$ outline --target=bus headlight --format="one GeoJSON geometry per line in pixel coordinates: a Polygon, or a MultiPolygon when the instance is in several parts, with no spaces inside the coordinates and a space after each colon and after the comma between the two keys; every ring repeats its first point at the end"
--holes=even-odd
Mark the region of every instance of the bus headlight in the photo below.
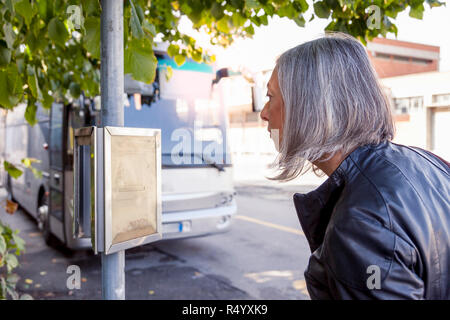
{"type": "Polygon", "coordinates": [[[221,198],[220,199],[220,205],[218,206],[228,206],[232,204],[234,198],[234,194],[223,194],[221,198]]]}

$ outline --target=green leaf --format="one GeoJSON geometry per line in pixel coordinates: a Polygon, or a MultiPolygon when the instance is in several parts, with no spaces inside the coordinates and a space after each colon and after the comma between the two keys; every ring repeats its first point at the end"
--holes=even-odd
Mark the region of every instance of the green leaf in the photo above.
{"type": "Polygon", "coordinates": [[[23,172],[10,163],[6,161],[4,161],[3,164],[4,168],[12,178],[16,179],[20,177],[21,176],[23,172]]]}
{"type": "Polygon", "coordinates": [[[330,14],[330,10],[323,1],[318,2],[314,3],[314,11],[316,15],[320,18],[328,18],[330,14]]]}
{"type": "Polygon", "coordinates": [[[100,59],[100,17],[88,17],[85,21],[86,36],[83,42],[84,46],[91,56],[97,59],[100,59]]]}
{"type": "Polygon", "coordinates": [[[135,7],[137,15],[141,24],[142,25],[145,19],[144,11],[143,11],[142,7],[138,4],[136,4],[135,7]]]}
{"type": "Polygon", "coordinates": [[[3,236],[0,233],[0,254],[2,257],[5,253],[7,248],[6,242],[3,236]]]}
{"type": "Polygon", "coordinates": [[[146,20],[144,20],[142,25],[144,29],[144,30],[148,31],[151,35],[153,37],[155,37],[157,33],[156,32],[155,26],[152,24],[151,24],[146,20]]]}
{"type": "Polygon", "coordinates": [[[255,9],[259,7],[260,5],[257,0],[245,0],[245,6],[250,9],[255,9]]]}
{"type": "Polygon", "coordinates": [[[309,6],[306,0],[295,0],[294,3],[299,4],[300,7],[302,12],[306,12],[308,10],[309,6]]]}
{"type": "Polygon", "coordinates": [[[195,62],[199,63],[202,62],[202,51],[200,50],[194,50],[192,53],[192,58],[195,62]]]}
{"type": "Polygon", "coordinates": [[[17,274],[13,273],[7,275],[6,280],[7,285],[12,286],[10,287],[15,287],[20,278],[17,274]]]}
{"type": "Polygon", "coordinates": [[[251,24],[246,28],[245,29],[245,30],[247,33],[248,34],[251,36],[254,35],[255,31],[254,32],[254,28],[252,24],[251,24]]]}
{"type": "Polygon", "coordinates": [[[28,168],[31,166],[31,159],[29,158],[25,158],[21,160],[21,161],[27,169],[28,168]]]}
{"type": "Polygon", "coordinates": [[[232,21],[234,26],[236,27],[240,27],[244,25],[247,20],[245,17],[244,17],[239,13],[234,13],[232,16],[232,21]]]}
{"type": "MultiPolygon", "coordinates": [[[[270,3],[266,3],[266,4],[262,6],[264,11],[267,16],[272,16],[274,15],[276,10],[274,6],[270,3]]],[[[279,1],[282,3],[285,1],[281,0],[279,1]]]]}
{"type": "Polygon", "coordinates": [[[31,100],[29,100],[28,103],[24,116],[28,123],[32,126],[37,123],[36,115],[37,107],[35,103],[31,100]]]}
{"type": "Polygon", "coordinates": [[[24,251],[25,249],[25,241],[19,236],[15,233],[13,233],[12,236],[14,242],[16,246],[19,251],[24,251]]]}
{"type": "Polygon", "coordinates": [[[427,0],[427,2],[431,8],[434,7],[438,7],[443,5],[447,5],[446,4],[445,2],[441,2],[437,0],[427,0]]]}
{"type": "Polygon", "coordinates": [[[5,2],[4,0],[5,4],[6,10],[9,10],[11,14],[14,14],[15,12],[12,0],[6,0],[5,2]]]}
{"type": "Polygon", "coordinates": [[[35,158],[34,158],[26,157],[28,158],[23,158],[21,161],[23,165],[27,168],[30,168],[32,165],[32,163],[41,163],[41,161],[35,158]]]}
{"type": "Polygon", "coordinates": [[[8,272],[10,272],[15,268],[18,266],[18,260],[16,256],[13,254],[9,253],[4,256],[4,257],[8,272]]]}
{"type": "Polygon", "coordinates": [[[409,16],[410,16],[417,19],[421,19],[423,18],[423,14],[424,8],[423,4],[420,4],[420,5],[413,7],[410,8],[409,16]]]}
{"type": "Polygon", "coordinates": [[[85,10],[85,15],[88,16],[90,16],[94,14],[96,15],[99,13],[100,9],[99,0],[82,0],[82,7],[84,12],[85,10]]]}
{"type": "Polygon", "coordinates": [[[31,170],[33,174],[36,179],[41,179],[43,178],[42,171],[37,169],[33,167],[31,167],[30,170],[31,170]]]}
{"type": "Polygon", "coordinates": [[[180,66],[185,63],[186,57],[183,55],[179,54],[174,57],[174,59],[175,63],[179,66],[180,66]]]}
{"type": "Polygon", "coordinates": [[[9,236],[9,235],[13,233],[12,229],[7,225],[3,225],[4,230],[3,232],[9,236]]]}
{"type": "Polygon", "coordinates": [[[25,40],[26,45],[28,46],[32,53],[33,53],[37,50],[41,42],[43,41],[39,41],[39,40],[30,29],[26,35],[25,40]]]}
{"type": "Polygon", "coordinates": [[[173,70],[171,66],[167,66],[166,69],[165,75],[166,81],[169,81],[170,79],[173,75],[173,70]]]}
{"type": "Polygon", "coordinates": [[[71,96],[75,99],[76,99],[80,96],[81,92],[81,89],[79,84],[75,82],[73,82],[69,85],[69,89],[71,96]]]}
{"type": "Polygon", "coordinates": [[[142,26],[137,13],[134,5],[132,0],[130,0],[131,10],[130,26],[132,33],[135,38],[140,39],[143,37],[144,37],[144,33],[142,29],[142,26]]]}
{"type": "Polygon", "coordinates": [[[48,37],[56,43],[62,45],[60,46],[65,46],[65,42],[69,39],[69,34],[65,25],[56,17],[55,17],[49,22],[48,27],[48,37]]]}
{"type": "Polygon", "coordinates": [[[297,17],[294,20],[294,21],[298,26],[303,27],[304,27],[306,22],[303,16],[304,15],[301,15],[297,17]]]}
{"type": "Polygon", "coordinates": [[[32,71],[32,75],[29,75],[28,78],[28,84],[32,93],[33,97],[37,100],[43,100],[43,96],[40,88],[36,73],[35,68],[28,68],[32,71]]]}
{"type": "Polygon", "coordinates": [[[5,41],[0,40],[0,67],[4,67],[8,65],[11,61],[11,50],[7,48],[5,41]]]}
{"type": "Polygon", "coordinates": [[[285,16],[291,19],[293,19],[295,16],[297,12],[292,4],[290,4],[285,6],[284,6],[279,9],[278,12],[277,12],[280,17],[284,17],[285,16]]]}
{"type": "Polygon", "coordinates": [[[26,168],[31,170],[34,176],[38,179],[42,179],[42,172],[33,167],[32,168],[32,163],[40,163],[41,161],[37,159],[33,158],[25,158],[21,161],[26,168]]]}
{"type": "MultiPolygon", "coordinates": [[[[0,276],[0,300],[6,300],[6,294],[7,290],[6,289],[7,287],[6,282],[4,278],[0,276]]],[[[0,261],[2,261],[1,259],[0,261]]]]}
{"type": "Polygon", "coordinates": [[[133,79],[144,82],[149,84],[154,81],[155,76],[156,72],[157,60],[153,53],[150,43],[146,41],[133,40],[129,42],[129,46],[125,50],[124,72],[131,74],[133,79]]]}
{"type": "Polygon", "coordinates": [[[13,30],[12,25],[8,22],[6,22],[3,26],[3,31],[5,36],[5,40],[9,49],[13,49],[13,46],[16,36],[13,30]]]}
{"type": "Polygon", "coordinates": [[[64,87],[68,87],[72,81],[73,79],[73,72],[69,72],[71,71],[67,72],[63,75],[63,85],[64,87]]]}
{"type": "Polygon", "coordinates": [[[169,56],[173,57],[179,53],[179,49],[180,49],[178,45],[172,44],[170,44],[167,51],[169,55],[169,56]]]}
{"type": "Polygon", "coordinates": [[[37,2],[38,10],[39,14],[41,18],[45,21],[49,21],[47,19],[48,10],[48,6],[47,1],[39,1],[37,2]]]}
{"type": "Polygon", "coordinates": [[[18,13],[25,19],[25,23],[29,26],[32,20],[35,13],[37,13],[33,9],[32,5],[30,0],[24,0],[17,2],[14,6],[17,13],[18,13]]]}
{"type": "Polygon", "coordinates": [[[230,31],[228,23],[228,16],[225,16],[218,21],[217,22],[217,29],[221,32],[225,33],[229,33],[230,31]]]}
{"type": "Polygon", "coordinates": [[[261,17],[260,15],[260,20],[261,24],[266,25],[268,25],[268,20],[267,15],[262,15],[261,17]]]}
{"type": "Polygon", "coordinates": [[[231,0],[231,5],[235,8],[241,10],[244,8],[245,2],[244,0],[231,0]]]}
{"type": "Polygon", "coordinates": [[[179,5],[179,10],[186,15],[190,15],[191,14],[193,9],[192,8],[190,5],[185,2],[184,1],[181,5],[180,7],[179,5]]]}
{"type": "Polygon", "coordinates": [[[220,4],[214,1],[211,8],[211,14],[216,20],[220,20],[224,15],[223,9],[220,4]]]}
{"type": "Polygon", "coordinates": [[[17,105],[22,97],[22,85],[18,69],[16,64],[10,64],[5,71],[0,69],[0,105],[6,108],[10,109],[17,105]]]}
{"type": "Polygon", "coordinates": [[[44,90],[43,95],[43,100],[41,101],[44,108],[46,109],[50,109],[53,102],[53,97],[46,92],[44,90]]]}
{"type": "MultiPolygon", "coordinates": [[[[205,10],[207,9],[202,2],[198,1],[190,1],[190,4],[188,1],[188,5],[189,5],[191,10],[189,14],[187,14],[190,20],[193,22],[195,28],[196,24],[198,27],[201,25],[197,25],[201,20],[202,16],[202,13],[205,8],[205,10]]],[[[183,5],[182,7],[182,11],[184,9],[183,5]]]]}
{"type": "Polygon", "coordinates": [[[18,300],[18,294],[14,287],[12,287],[8,285],[7,284],[6,289],[7,291],[10,296],[13,300],[18,300]]]}

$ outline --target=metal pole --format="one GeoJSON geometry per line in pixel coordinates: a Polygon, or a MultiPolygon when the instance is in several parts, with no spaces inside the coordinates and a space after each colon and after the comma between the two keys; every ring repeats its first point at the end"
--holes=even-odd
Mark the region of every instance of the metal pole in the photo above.
{"type": "MultiPolygon", "coordinates": [[[[124,124],[123,103],[124,89],[124,59],[123,36],[123,0],[101,0],[102,11],[101,16],[101,104],[102,114],[99,126],[118,126],[122,127],[124,124]]],[[[119,251],[119,252],[107,255],[102,252],[102,298],[108,300],[125,300],[125,251],[119,251]]]]}

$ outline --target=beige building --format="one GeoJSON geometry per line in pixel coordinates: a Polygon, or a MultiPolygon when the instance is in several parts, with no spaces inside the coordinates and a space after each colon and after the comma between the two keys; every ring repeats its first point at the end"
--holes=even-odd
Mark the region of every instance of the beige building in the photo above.
{"type": "Polygon", "coordinates": [[[381,79],[381,83],[390,90],[392,101],[393,111],[396,118],[396,127],[397,131],[394,141],[402,144],[418,146],[432,151],[446,159],[450,159],[450,71],[446,72],[437,72],[431,72],[421,73],[385,78],[381,79]]]}

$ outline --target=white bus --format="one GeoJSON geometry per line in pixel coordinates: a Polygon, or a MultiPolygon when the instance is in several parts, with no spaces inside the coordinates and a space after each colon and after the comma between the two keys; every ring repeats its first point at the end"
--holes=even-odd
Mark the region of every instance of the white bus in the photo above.
{"type": "MultiPolygon", "coordinates": [[[[150,86],[137,82],[126,76],[125,89],[124,123],[125,127],[160,128],[162,135],[162,183],[163,239],[180,238],[205,235],[230,230],[233,215],[237,211],[232,180],[232,166],[227,140],[227,117],[216,84],[223,72],[214,72],[213,67],[188,60],[179,68],[165,52],[157,52],[158,67],[155,81],[150,86]],[[166,74],[168,65],[173,69],[173,76],[167,81],[166,74]]],[[[39,107],[37,114],[38,123],[31,128],[24,120],[25,105],[20,105],[7,113],[3,137],[5,144],[3,155],[6,160],[25,171],[18,180],[4,174],[4,183],[11,198],[36,219],[48,244],[61,243],[72,249],[91,248],[90,238],[75,239],[72,233],[73,205],[73,145],[74,129],[99,124],[101,109],[99,97],[90,98],[82,96],[68,105],[54,103],[49,111],[39,107]],[[42,162],[33,165],[44,174],[42,179],[36,178],[30,170],[25,170],[20,160],[25,157],[36,158],[42,162]]]]}

